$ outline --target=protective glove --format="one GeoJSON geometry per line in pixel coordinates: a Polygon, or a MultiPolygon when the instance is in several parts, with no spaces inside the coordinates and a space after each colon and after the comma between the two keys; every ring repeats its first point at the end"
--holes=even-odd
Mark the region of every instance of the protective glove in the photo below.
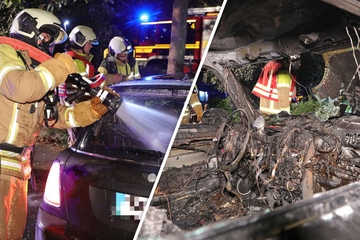
{"type": "Polygon", "coordinates": [[[202,117],[202,113],[201,113],[197,115],[197,122],[201,122],[202,117]]]}
{"type": "Polygon", "coordinates": [[[120,97],[121,96],[114,91],[106,86],[105,85],[102,89],[109,92],[110,93],[115,96],[116,96],[120,97]]]}
{"type": "Polygon", "coordinates": [[[73,59],[72,58],[69,54],[63,53],[56,53],[54,57],[54,58],[62,61],[66,66],[69,72],[69,74],[74,73],[76,73],[78,71],[73,59]]]}
{"type": "Polygon", "coordinates": [[[101,99],[97,96],[93,98],[90,103],[90,108],[92,112],[97,118],[101,118],[108,110],[106,106],[101,103],[101,99]]]}
{"type": "MultiPolygon", "coordinates": [[[[99,118],[103,116],[106,112],[107,114],[108,109],[105,105],[101,103],[101,99],[97,96],[93,98],[90,103],[90,108],[92,112],[95,116],[99,118]]],[[[115,96],[120,97],[120,95],[116,93],[116,92],[109,88],[105,86],[105,87],[101,88],[104,90],[115,96]]]]}

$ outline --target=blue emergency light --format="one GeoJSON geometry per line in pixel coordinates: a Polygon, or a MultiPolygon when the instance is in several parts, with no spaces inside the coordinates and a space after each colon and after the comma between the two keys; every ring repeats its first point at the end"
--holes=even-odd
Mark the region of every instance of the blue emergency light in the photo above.
{"type": "Polygon", "coordinates": [[[148,21],[149,17],[147,14],[142,14],[140,18],[141,21],[148,21]]]}

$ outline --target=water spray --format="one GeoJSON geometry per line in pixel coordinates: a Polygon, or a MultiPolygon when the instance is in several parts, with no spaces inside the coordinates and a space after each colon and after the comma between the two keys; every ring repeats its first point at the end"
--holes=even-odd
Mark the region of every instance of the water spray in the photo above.
{"type": "Polygon", "coordinates": [[[165,152],[171,139],[174,130],[178,120],[178,116],[172,115],[157,109],[153,109],[149,107],[138,105],[134,103],[129,102],[125,99],[119,110],[115,116],[122,120],[122,121],[133,134],[141,142],[145,145],[147,149],[155,150],[165,152]]]}

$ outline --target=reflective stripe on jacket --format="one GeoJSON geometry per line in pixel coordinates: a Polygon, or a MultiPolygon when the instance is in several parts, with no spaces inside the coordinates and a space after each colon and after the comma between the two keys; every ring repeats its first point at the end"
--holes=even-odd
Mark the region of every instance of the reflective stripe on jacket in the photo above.
{"type": "Polygon", "coordinates": [[[282,111],[286,111],[286,112],[290,113],[290,104],[292,99],[296,94],[295,81],[291,77],[287,70],[281,70],[276,74],[272,74],[272,78],[276,80],[276,89],[271,89],[267,93],[272,92],[269,96],[271,97],[260,97],[260,109],[263,113],[272,114],[276,114],[282,111]]]}
{"type": "Polygon", "coordinates": [[[296,96],[296,90],[295,83],[296,77],[294,76],[290,76],[290,75],[287,70],[280,70],[275,75],[271,69],[271,72],[269,78],[267,82],[264,82],[258,81],[255,86],[252,92],[254,94],[260,98],[263,98],[275,101],[278,101],[278,88],[281,87],[285,87],[290,88],[289,94],[288,99],[289,97],[289,102],[291,102],[292,98],[296,96]]]}

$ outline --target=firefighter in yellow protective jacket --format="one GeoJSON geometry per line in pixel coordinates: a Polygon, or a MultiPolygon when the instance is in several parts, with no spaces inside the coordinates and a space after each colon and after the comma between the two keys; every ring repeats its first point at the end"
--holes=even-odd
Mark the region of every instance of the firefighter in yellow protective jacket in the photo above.
{"type": "Polygon", "coordinates": [[[124,81],[127,81],[141,78],[137,61],[135,59],[132,55],[132,46],[128,40],[122,37],[116,36],[111,39],[109,43],[108,49],[104,51],[104,58],[98,69],[100,73],[104,74],[105,78],[105,84],[110,85],[124,81]]]}
{"type": "MultiPolygon", "coordinates": [[[[42,100],[48,93],[67,79],[67,75],[78,71],[70,55],[57,53],[54,58],[49,55],[55,44],[59,44],[66,40],[67,35],[61,27],[61,22],[52,13],[38,9],[26,9],[19,13],[12,24],[10,31],[11,38],[2,37],[0,48],[0,116],[1,120],[0,127],[0,159],[1,163],[0,188],[0,239],[21,239],[26,225],[27,207],[27,184],[31,174],[30,153],[40,131],[40,127],[44,122],[44,111],[49,103],[42,100]],[[39,61],[41,53],[48,57],[46,61],[39,61]],[[19,47],[18,43],[22,43],[26,47],[19,47]],[[4,41],[8,38],[12,41],[4,41]]],[[[100,104],[96,97],[94,100],[80,103],[72,107],[63,106],[57,103],[58,113],[58,121],[56,122],[47,117],[48,123],[57,128],[68,128],[88,125],[100,119],[102,115],[106,113],[107,109],[104,105],[100,104]]]]}
{"type": "Polygon", "coordinates": [[[195,122],[200,122],[202,117],[203,112],[203,108],[198,96],[198,90],[196,85],[195,84],[194,89],[190,97],[189,104],[185,110],[185,111],[182,118],[181,124],[191,123],[190,122],[190,120],[193,120],[191,116],[196,115],[196,119],[194,119],[195,122]]]}
{"type": "Polygon", "coordinates": [[[277,114],[282,111],[290,112],[290,105],[291,101],[296,95],[296,89],[295,84],[296,76],[290,74],[288,69],[286,63],[282,61],[269,61],[265,66],[252,92],[254,94],[260,98],[260,109],[263,113],[268,114],[277,114]]]}

